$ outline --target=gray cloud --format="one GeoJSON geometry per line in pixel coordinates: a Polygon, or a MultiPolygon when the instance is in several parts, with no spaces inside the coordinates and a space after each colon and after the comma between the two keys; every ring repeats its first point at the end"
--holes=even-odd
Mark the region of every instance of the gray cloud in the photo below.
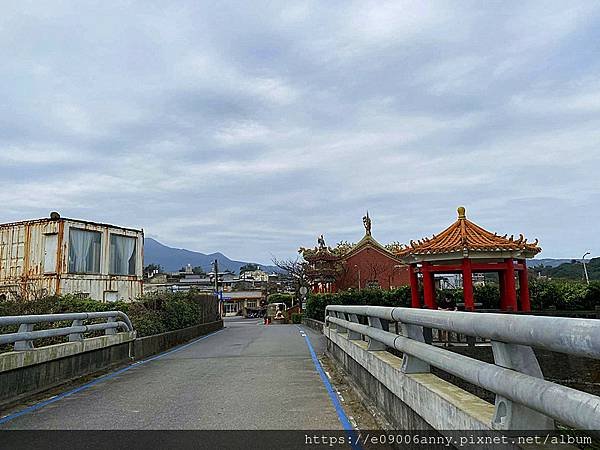
{"type": "Polygon", "coordinates": [[[114,4],[91,2],[5,2],[0,20],[0,201],[5,221],[44,216],[53,209],[64,215],[139,227],[165,243],[207,252],[221,251],[235,258],[269,262],[271,255],[292,256],[299,245],[310,245],[320,232],[330,241],[361,239],[361,217],[368,208],[374,220],[374,234],[381,242],[406,241],[436,232],[454,220],[456,206],[464,203],[471,218],[491,230],[539,237],[546,257],[577,257],[587,249],[600,249],[594,226],[600,218],[600,151],[598,145],[600,134],[600,9],[591,2],[442,3],[438,2],[169,2],[151,1],[114,4]]]}

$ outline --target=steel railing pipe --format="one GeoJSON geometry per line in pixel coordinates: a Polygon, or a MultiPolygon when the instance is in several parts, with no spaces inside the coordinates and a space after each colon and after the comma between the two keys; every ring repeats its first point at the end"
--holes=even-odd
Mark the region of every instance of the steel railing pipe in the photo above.
{"type": "Polygon", "coordinates": [[[600,321],[593,319],[584,319],[557,317],[466,312],[430,310],[397,307],[355,306],[329,305],[327,311],[343,312],[380,318],[388,320],[444,330],[501,342],[524,345],[547,350],[579,356],[600,359],[600,321]]]}
{"type": "Polygon", "coordinates": [[[600,397],[599,397],[509,369],[480,361],[379,329],[329,316],[329,321],[343,327],[374,339],[402,352],[422,360],[439,369],[454,375],[464,380],[500,395],[560,421],[565,424],[578,428],[590,430],[600,430],[600,397]]]}
{"type": "Polygon", "coordinates": [[[78,341],[83,339],[83,333],[98,331],[103,331],[107,334],[114,334],[119,329],[126,331],[133,331],[133,327],[129,318],[126,314],[120,311],[106,311],[102,312],[91,312],[37,315],[7,316],[0,317],[0,326],[19,325],[19,331],[12,333],[0,334],[0,344],[7,344],[14,343],[15,350],[33,350],[33,341],[39,339],[63,336],[69,336],[69,341],[78,341]],[[60,322],[62,321],[72,321],[71,326],[38,330],[33,329],[36,324],[41,323],[60,322]],[[106,322],[83,325],[83,320],[106,319],[106,322]]]}

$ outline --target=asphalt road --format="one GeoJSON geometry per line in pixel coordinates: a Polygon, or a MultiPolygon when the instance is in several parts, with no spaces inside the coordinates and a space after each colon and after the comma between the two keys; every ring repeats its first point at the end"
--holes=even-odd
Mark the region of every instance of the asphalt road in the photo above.
{"type": "MultiPolygon", "coordinates": [[[[0,429],[238,429],[341,429],[341,424],[331,400],[311,358],[308,346],[296,325],[263,325],[261,320],[233,318],[226,320],[224,330],[177,351],[130,369],[106,380],[0,425],[0,429]]],[[[303,326],[317,354],[323,351],[324,337],[303,326]]]]}

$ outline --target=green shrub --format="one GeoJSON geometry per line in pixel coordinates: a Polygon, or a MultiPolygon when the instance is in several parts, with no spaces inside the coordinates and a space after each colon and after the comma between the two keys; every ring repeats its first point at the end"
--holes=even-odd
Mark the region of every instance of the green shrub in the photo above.
{"type": "Polygon", "coordinates": [[[302,314],[300,313],[293,313],[291,316],[291,322],[294,324],[298,324],[302,323],[302,314]]]}
{"type": "Polygon", "coordinates": [[[293,304],[294,296],[291,294],[280,293],[276,293],[268,296],[267,300],[269,304],[276,303],[285,303],[286,307],[288,308],[292,306],[293,304]]]}
{"type": "MultiPolygon", "coordinates": [[[[571,311],[584,310],[593,310],[596,306],[600,306],[600,281],[592,281],[588,286],[585,282],[561,279],[553,280],[532,278],[529,282],[530,297],[532,310],[546,310],[551,307],[561,310],[571,311]]],[[[333,294],[310,294],[307,299],[306,316],[318,320],[324,320],[326,306],[331,304],[352,305],[400,306],[409,307],[411,303],[411,294],[409,286],[403,286],[397,289],[386,291],[378,289],[364,289],[360,291],[352,290],[343,291],[333,294]]],[[[481,304],[480,309],[498,309],[500,304],[500,293],[498,284],[490,282],[482,286],[474,286],[474,301],[481,304]]],[[[453,299],[458,303],[463,302],[463,289],[444,289],[435,291],[438,301],[444,297],[453,299]]]]}
{"type": "MultiPolygon", "coordinates": [[[[473,291],[475,303],[481,303],[481,306],[478,308],[487,309],[500,309],[500,292],[499,285],[494,283],[489,283],[482,286],[475,286],[473,291]]],[[[457,289],[458,293],[459,301],[463,302],[463,294],[462,289],[457,289]]]]}
{"type": "Polygon", "coordinates": [[[318,320],[323,321],[325,316],[325,310],[326,306],[331,304],[350,305],[392,306],[410,306],[411,300],[410,286],[403,286],[393,290],[369,289],[364,289],[360,291],[354,290],[341,291],[337,293],[317,294],[309,294],[306,306],[306,316],[318,320]]]}
{"type": "MultiPolygon", "coordinates": [[[[115,302],[109,303],[88,299],[82,299],[71,295],[59,296],[53,296],[27,301],[20,301],[4,300],[0,301],[0,316],[19,315],[106,311],[117,310],[126,313],[130,319],[138,336],[147,336],[218,320],[218,300],[211,294],[190,291],[185,293],[171,293],[148,295],[131,302],[115,302]]],[[[63,321],[37,325],[36,330],[69,326],[72,321],[63,321]]],[[[66,341],[66,336],[35,341],[36,346],[48,345],[66,341]]],[[[13,332],[17,331],[17,326],[0,327],[0,334],[13,332]]],[[[12,346],[0,347],[0,351],[10,350],[12,346]]],[[[99,319],[92,322],[102,322],[106,319],[99,319]]],[[[99,331],[96,335],[103,333],[99,331]]]]}
{"type": "Polygon", "coordinates": [[[582,281],[558,279],[554,280],[542,279],[531,279],[529,285],[532,309],[539,310],[547,309],[551,307],[561,310],[591,310],[600,305],[600,282],[594,281],[588,285],[582,281]]]}

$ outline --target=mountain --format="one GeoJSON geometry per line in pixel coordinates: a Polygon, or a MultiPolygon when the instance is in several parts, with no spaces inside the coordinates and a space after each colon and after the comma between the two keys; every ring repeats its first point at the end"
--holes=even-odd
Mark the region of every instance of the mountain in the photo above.
{"type": "MultiPolygon", "coordinates": [[[[151,264],[159,264],[166,272],[174,272],[189,264],[193,267],[200,266],[206,272],[212,271],[212,262],[217,259],[219,266],[219,271],[230,270],[239,274],[239,269],[249,262],[238,261],[232,260],[221,253],[206,254],[188,250],[169,247],[151,238],[144,238],[144,266],[151,264]]],[[[265,266],[258,264],[265,272],[281,272],[276,266],[265,266]]]]}
{"type": "Polygon", "coordinates": [[[565,263],[571,263],[572,259],[561,259],[543,258],[538,259],[534,259],[527,262],[528,267],[536,267],[542,265],[546,267],[557,267],[565,263]]]}
{"type": "MultiPolygon", "coordinates": [[[[569,262],[560,265],[556,267],[545,267],[539,270],[541,274],[553,278],[557,278],[577,280],[584,280],[584,272],[582,263],[579,261],[572,262],[568,260],[569,262]]],[[[600,280],[600,258],[592,258],[586,262],[588,274],[590,280],[600,280]]]]}

